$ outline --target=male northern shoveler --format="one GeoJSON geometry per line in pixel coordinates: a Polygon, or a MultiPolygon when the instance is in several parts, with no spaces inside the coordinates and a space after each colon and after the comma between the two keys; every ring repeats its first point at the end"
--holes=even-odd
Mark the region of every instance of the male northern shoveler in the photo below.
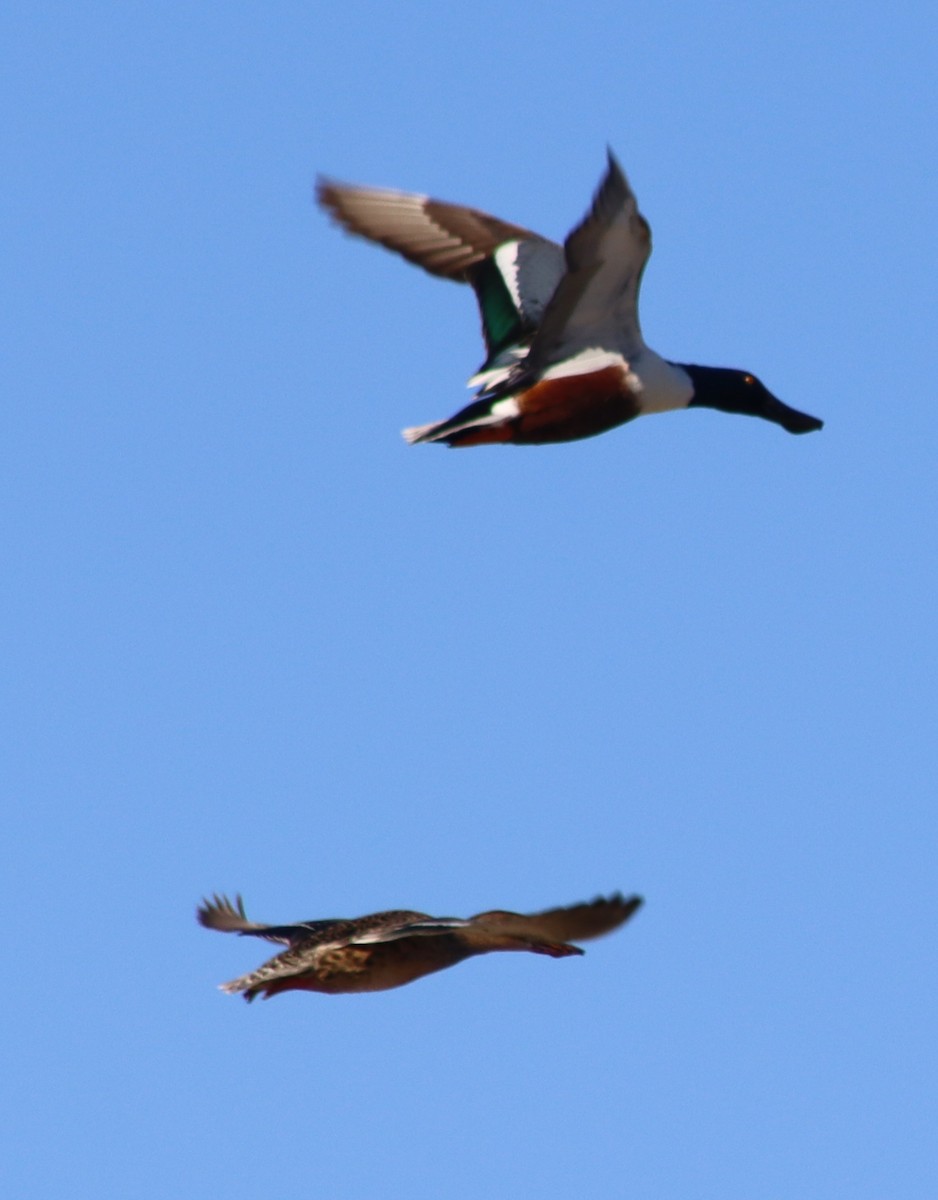
{"type": "Polygon", "coordinates": [[[453,447],[491,443],[540,443],[568,441],[599,434],[644,414],[697,406],[762,417],[795,434],[821,429],[822,421],[784,405],[747,371],[669,362],[647,347],[641,335],[637,311],[640,280],[651,249],[650,229],[616,160],[609,151],[607,171],[587,216],[568,236],[563,247],[525,229],[470,208],[440,202],[421,195],[318,181],[317,199],[347,231],[382,244],[435,275],[471,284],[477,296],[487,351],[486,361],[468,384],[482,386],[474,401],[449,419],[404,430],[407,442],[443,442],[453,447]]]}
{"type": "Polygon", "coordinates": [[[289,990],[306,990],[330,994],[388,990],[454,965],[470,957],[495,951],[526,951],[560,957],[584,953],[571,940],[586,940],[610,932],[627,921],[643,903],[639,896],[624,898],[619,893],[592,902],[525,915],[504,911],[485,912],[466,919],[432,917],[414,911],[388,911],[353,919],[316,920],[277,927],[247,920],[240,896],[233,902],[218,894],[198,907],[197,918],[207,928],[260,937],[289,947],[251,973],[220,985],[226,993],[242,993],[249,1002],[261,993],[265,998],[289,990]]]}

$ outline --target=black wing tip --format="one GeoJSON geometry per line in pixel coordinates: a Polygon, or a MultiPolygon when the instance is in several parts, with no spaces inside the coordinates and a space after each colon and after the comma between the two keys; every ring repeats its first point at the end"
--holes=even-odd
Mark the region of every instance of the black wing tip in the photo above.
{"type": "Polygon", "coordinates": [[[598,896],[592,903],[598,907],[603,906],[618,907],[624,914],[626,920],[639,910],[645,903],[644,897],[637,894],[626,896],[621,891],[617,891],[608,896],[598,896]]]}
{"type": "Polygon", "coordinates": [[[644,897],[637,894],[634,894],[626,898],[619,895],[618,899],[626,913],[627,917],[630,917],[639,911],[644,906],[645,902],[644,897]]]}
{"type": "Polygon", "coordinates": [[[627,192],[631,191],[625,172],[611,147],[607,143],[607,170],[604,185],[614,186],[627,192]]]}
{"type": "Polygon", "coordinates": [[[595,192],[589,213],[584,219],[568,236],[564,244],[569,251],[572,239],[591,221],[611,219],[622,208],[634,200],[629,182],[611,149],[607,146],[607,169],[595,192]]]}
{"type": "Polygon", "coordinates": [[[317,174],[313,190],[313,199],[316,204],[335,218],[338,207],[337,191],[342,185],[339,181],[321,174],[317,174]]]}

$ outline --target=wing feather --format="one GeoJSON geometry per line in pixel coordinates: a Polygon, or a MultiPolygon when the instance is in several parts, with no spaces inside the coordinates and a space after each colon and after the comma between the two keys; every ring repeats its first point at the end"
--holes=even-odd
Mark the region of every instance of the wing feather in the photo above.
{"type": "Polygon", "coordinates": [[[425,195],[346,184],[323,178],[318,181],[316,191],[317,200],[347,232],[377,242],[434,275],[462,282],[471,268],[491,256],[500,245],[513,240],[544,240],[532,232],[473,208],[437,201],[425,195]]]}
{"type": "Polygon", "coordinates": [[[197,919],[204,927],[223,932],[233,932],[261,937],[271,941],[283,944],[290,944],[291,940],[284,928],[253,922],[247,919],[241,895],[236,895],[234,901],[223,895],[214,894],[211,901],[205,899],[197,910],[197,919]]]}
{"type": "Polygon", "coordinates": [[[639,896],[624,897],[617,893],[607,897],[598,897],[591,902],[551,909],[528,915],[497,911],[479,914],[472,919],[474,923],[495,929],[500,933],[534,937],[557,942],[576,942],[597,937],[610,932],[622,925],[640,908],[643,902],[639,896]]]}
{"type": "MultiPolygon", "coordinates": [[[[528,356],[519,367],[518,376],[527,379],[588,347],[617,352],[628,360],[644,347],[638,317],[638,295],[642,273],[651,251],[650,227],[638,210],[637,201],[618,162],[609,151],[607,171],[588,215],[569,235],[565,243],[566,271],[547,307],[528,356]]],[[[509,379],[500,392],[510,390],[513,381],[509,379]]]]}

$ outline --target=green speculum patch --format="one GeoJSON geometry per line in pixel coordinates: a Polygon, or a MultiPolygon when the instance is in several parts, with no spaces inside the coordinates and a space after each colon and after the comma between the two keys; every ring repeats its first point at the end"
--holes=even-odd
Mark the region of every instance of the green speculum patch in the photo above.
{"type": "Polygon", "coordinates": [[[484,336],[490,361],[506,348],[516,342],[523,336],[524,326],[510,293],[500,272],[493,259],[489,258],[480,263],[469,272],[469,280],[475,292],[480,309],[484,336]]]}

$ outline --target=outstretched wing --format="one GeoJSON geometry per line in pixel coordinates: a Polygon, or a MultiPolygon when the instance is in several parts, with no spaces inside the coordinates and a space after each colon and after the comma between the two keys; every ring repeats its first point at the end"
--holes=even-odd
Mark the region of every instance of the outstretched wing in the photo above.
{"type": "MultiPolygon", "coordinates": [[[[480,310],[487,353],[486,362],[471,382],[481,382],[510,348],[533,333],[557,287],[566,267],[562,247],[520,226],[506,222],[474,208],[438,201],[424,195],[345,184],[320,178],[316,191],[317,200],[347,232],[381,244],[438,277],[469,283],[475,291],[480,310]]],[[[510,357],[506,361],[513,366],[516,360],[510,357]]]]}
{"type": "Polygon", "coordinates": [[[501,933],[566,943],[592,939],[610,932],[626,922],[644,903],[639,896],[624,897],[617,893],[607,897],[599,897],[590,902],[525,915],[498,911],[478,914],[472,921],[478,925],[496,929],[501,933]]]}
{"type": "Polygon", "coordinates": [[[468,269],[492,255],[500,245],[514,240],[541,239],[535,233],[472,208],[437,201],[425,195],[345,184],[321,177],[316,186],[317,200],[348,232],[379,243],[436,276],[466,282],[468,269]]]}
{"type": "Polygon", "coordinates": [[[349,923],[338,919],[330,919],[277,926],[253,922],[246,918],[242,897],[238,894],[233,902],[223,895],[215,894],[211,901],[205,900],[197,910],[197,919],[204,927],[220,931],[260,937],[279,944],[292,945],[304,941],[326,940],[333,931],[345,927],[349,923]]]}
{"type": "Polygon", "coordinates": [[[290,939],[275,927],[250,921],[246,916],[242,898],[237,894],[233,902],[223,895],[214,894],[211,900],[204,900],[197,910],[197,919],[204,927],[224,932],[234,932],[262,937],[272,941],[289,944],[290,939]]]}
{"type": "Polygon", "coordinates": [[[551,937],[566,941],[576,942],[601,936],[614,930],[630,919],[643,904],[642,898],[635,895],[626,898],[618,893],[608,897],[598,897],[591,902],[565,907],[552,909],[530,915],[527,919],[531,925],[551,937]]]}
{"type": "Polygon", "coordinates": [[[597,192],[588,216],[569,234],[564,247],[566,270],[542,318],[528,356],[497,391],[502,395],[526,385],[551,366],[590,348],[618,353],[628,360],[644,347],[638,317],[638,295],[642,273],[651,251],[650,226],[638,211],[637,202],[622,170],[610,150],[606,174],[597,192]]]}

